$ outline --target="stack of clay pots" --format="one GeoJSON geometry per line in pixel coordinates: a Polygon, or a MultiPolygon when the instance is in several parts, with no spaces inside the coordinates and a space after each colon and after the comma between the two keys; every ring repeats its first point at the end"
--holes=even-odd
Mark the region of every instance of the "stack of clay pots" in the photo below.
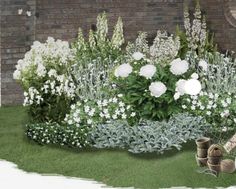
{"type": "Polygon", "coordinates": [[[212,144],[208,150],[208,158],[207,156],[208,160],[207,163],[208,167],[213,173],[218,174],[221,170],[221,162],[223,155],[223,154],[222,150],[220,146],[216,144],[212,144]]]}
{"type": "Polygon", "coordinates": [[[211,144],[211,139],[206,137],[201,137],[203,138],[200,138],[196,140],[197,148],[197,153],[196,158],[198,166],[207,166],[208,156],[208,150],[211,144]]]}

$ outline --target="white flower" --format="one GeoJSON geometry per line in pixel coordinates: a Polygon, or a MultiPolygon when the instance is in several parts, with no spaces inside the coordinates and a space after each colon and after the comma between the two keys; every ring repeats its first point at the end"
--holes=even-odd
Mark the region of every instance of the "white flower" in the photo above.
{"type": "Polygon", "coordinates": [[[186,94],[192,95],[196,95],[200,93],[202,88],[201,84],[198,80],[194,79],[189,79],[191,80],[187,80],[184,87],[186,94]]]}
{"type": "Polygon", "coordinates": [[[90,107],[89,106],[85,106],[84,109],[85,113],[88,113],[90,111],[90,107]]]}
{"type": "Polygon", "coordinates": [[[21,76],[21,72],[19,70],[15,70],[13,74],[13,79],[18,80],[19,80],[21,76]]]}
{"type": "Polygon", "coordinates": [[[200,110],[204,110],[206,108],[204,106],[200,106],[200,110]]]}
{"type": "Polygon", "coordinates": [[[130,116],[133,117],[137,116],[136,115],[135,111],[134,113],[133,111],[130,116]]]}
{"type": "Polygon", "coordinates": [[[44,65],[42,64],[38,64],[37,71],[37,75],[41,77],[44,77],[46,74],[46,69],[44,65]]]}
{"type": "Polygon", "coordinates": [[[236,123],[236,118],[233,119],[234,123],[236,123]]]}
{"type": "Polygon", "coordinates": [[[180,92],[180,95],[184,95],[185,94],[185,90],[184,85],[185,87],[186,80],[181,79],[177,81],[176,86],[176,90],[179,94],[180,92]]]}
{"type": "Polygon", "coordinates": [[[178,59],[173,60],[171,63],[170,71],[175,75],[181,75],[187,72],[189,68],[189,63],[187,61],[183,60],[182,61],[179,57],[178,59]]]}
{"type": "Polygon", "coordinates": [[[223,127],[222,130],[222,132],[227,132],[228,128],[227,130],[227,127],[223,127]]]}
{"type": "Polygon", "coordinates": [[[126,119],[127,117],[127,115],[126,114],[122,114],[122,119],[126,119]]]}
{"type": "Polygon", "coordinates": [[[178,92],[177,91],[174,95],[174,100],[178,100],[180,97],[180,93],[178,92]]]}
{"type": "Polygon", "coordinates": [[[212,112],[208,111],[205,113],[209,116],[212,114],[210,113],[212,112]]]}
{"type": "Polygon", "coordinates": [[[143,57],[144,59],[144,54],[140,52],[134,52],[132,56],[134,59],[138,61],[142,59],[143,57]]]}
{"type": "Polygon", "coordinates": [[[182,108],[185,109],[188,107],[186,105],[182,105],[182,108]]]}
{"type": "Polygon", "coordinates": [[[87,124],[91,125],[92,124],[92,120],[90,119],[88,119],[87,122],[87,124]]]}
{"type": "Polygon", "coordinates": [[[114,114],[113,116],[112,114],[112,119],[116,120],[118,118],[116,114],[114,114]]]}
{"type": "Polygon", "coordinates": [[[122,102],[119,102],[119,107],[124,107],[126,105],[122,102]]]}
{"type": "Polygon", "coordinates": [[[195,110],[196,108],[193,104],[191,107],[191,110],[195,110]]]}
{"type": "Polygon", "coordinates": [[[31,11],[26,11],[26,14],[29,18],[32,14],[31,13],[31,11]]]}
{"type": "Polygon", "coordinates": [[[142,66],[139,73],[141,77],[142,76],[143,76],[147,79],[151,79],[154,75],[156,72],[156,67],[154,65],[148,64],[149,65],[142,66]]]}
{"type": "Polygon", "coordinates": [[[193,73],[191,76],[192,79],[198,79],[199,77],[200,76],[196,73],[193,73]]]}
{"type": "Polygon", "coordinates": [[[57,73],[55,69],[50,69],[49,73],[48,71],[48,76],[50,77],[54,76],[55,78],[57,75],[57,73]]]}
{"type": "Polygon", "coordinates": [[[149,87],[150,93],[151,91],[151,96],[158,97],[159,97],[165,93],[167,89],[165,85],[161,82],[152,82],[150,86],[149,87]]]}
{"type": "Polygon", "coordinates": [[[227,98],[226,101],[228,104],[231,104],[231,98],[227,98]]]}
{"type": "Polygon", "coordinates": [[[202,60],[200,60],[198,64],[200,68],[201,66],[202,70],[206,72],[208,69],[208,63],[206,61],[202,60]]]}
{"type": "Polygon", "coordinates": [[[131,65],[129,64],[123,64],[119,66],[115,69],[115,73],[114,73],[116,77],[121,77],[123,78],[128,77],[131,72],[132,74],[133,69],[131,65]]]}
{"type": "Polygon", "coordinates": [[[18,15],[22,15],[23,11],[23,9],[18,9],[18,15]]]}
{"type": "Polygon", "coordinates": [[[117,95],[119,98],[123,97],[123,94],[119,94],[117,95]]]}

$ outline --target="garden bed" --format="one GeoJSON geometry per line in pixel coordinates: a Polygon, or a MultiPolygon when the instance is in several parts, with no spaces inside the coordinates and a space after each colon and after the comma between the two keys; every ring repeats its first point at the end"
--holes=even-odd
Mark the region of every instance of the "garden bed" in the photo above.
{"type": "Polygon", "coordinates": [[[24,126],[28,121],[26,109],[22,107],[5,107],[0,109],[0,141],[1,145],[0,152],[0,159],[4,159],[16,163],[22,169],[29,172],[48,173],[54,173],[69,176],[93,179],[115,187],[129,186],[133,186],[137,188],[162,188],[176,186],[201,187],[207,187],[211,188],[220,187],[226,187],[235,185],[236,175],[220,174],[218,178],[209,175],[197,173],[198,168],[195,161],[195,145],[192,141],[183,146],[183,150],[178,152],[176,150],[167,152],[162,155],[152,154],[146,154],[134,155],[122,150],[102,150],[90,149],[76,150],[69,148],[60,148],[49,146],[41,146],[27,139],[24,135],[24,126]]]}

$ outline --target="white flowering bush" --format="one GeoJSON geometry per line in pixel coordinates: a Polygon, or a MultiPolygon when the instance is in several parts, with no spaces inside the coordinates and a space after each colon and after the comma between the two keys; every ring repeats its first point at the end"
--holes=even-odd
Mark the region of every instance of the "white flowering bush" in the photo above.
{"type": "Polygon", "coordinates": [[[187,110],[191,113],[199,116],[203,116],[207,121],[208,123],[212,125],[215,131],[220,132],[225,131],[223,132],[235,130],[236,118],[236,97],[234,94],[228,93],[211,93],[201,91],[199,95],[194,95],[190,96],[183,101],[182,109],[187,110]]]}
{"type": "Polygon", "coordinates": [[[139,53],[135,53],[132,60],[128,63],[118,66],[114,71],[114,81],[117,86],[118,93],[123,93],[124,95],[125,102],[134,106],[137,111],[139,116],[142,118],[152,119],[157,120],[168,119],[172,114],[177,113],[181,110],[180,106],[181,96],[187,95],[198,94],[202,89],[200,81],[196,77],[196,73],[192,75],[193,71],[190,69],[187,61],[179,59],[179,58],[172,61],[169,65],[157,64],[151,64],[149,60],[144,56],[139,56],[138,60],[136,56],[139,53]],[[195,76],[195,79],[191,78],[195,76]]]}
{"type": "Polygon", "coordinates": [[[71,113],[66,115],[65,122],[69,125],[75,125],[79,127],[86,125],[89,127],[92,127],[97,124],[110,122],[112,120],[130,120],[130,123],[134,121],[136,116],[136,113],[130,105],[126,105],[123,101],[122,99],[123,95],[120,94],[112,98],[99,100],[89,100],[79,101],[71,106],[71,113]]]}
{"type": "Polygon", "coordinates": [[[75,96],[75,85],[72,78],[71,73],[71,67],[73,63],[74,55],[73,51],[70,47],[68,42],[59,40],[56,40],[51,37],[49,37],[45,43],[41,43],[37,41],[32,45],[31,50],[26,53],[24,58],[18,61],[13,77],[21,84],[24,90],[24,106],[29,106],[29,112],[33,119],[39,121],[58,121],[62,120],[70,105],[71,101],[73,101],[75,96]]]}

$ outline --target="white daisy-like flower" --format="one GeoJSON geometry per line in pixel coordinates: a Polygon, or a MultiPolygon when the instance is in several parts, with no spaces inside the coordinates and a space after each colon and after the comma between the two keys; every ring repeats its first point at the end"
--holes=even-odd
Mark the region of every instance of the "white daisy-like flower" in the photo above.
{"type": "Polygon", "coordinates": [[[186,105],[182,105],[182,108],[185,109],[188,107],[186,105]]]}
{"type": "Polygon", "coordinates": [[[186,94],[193,95],[198,95],[201,91],[202,87],[200,82],[198,80],[194,79],[189,79],[191,80],[187,80],[184,87],[185,91],[186,94]]]}
{"type": "Polygon", "coordinates": [[[189,64],[186,60],[182,60],[179,58],[174,60],[171,62],[171,64],[170,71],[175,75],[181,75],[187,72],[189,68],[189,64]]]}
{"type": "Polygon", "coordinates": [[[201,66],[202,70],[206,72],[208,69],[208,63],[204,60],[200,60],[198,64],[200,68],[201,66]]]}
{"type": "Polygon", "coordinates": [[[227,130],[227,127],[223,127],[222,130],[222,132],[227,132],[228,128],[227,130]]]}
{"type": "Polygon", "coordinates": [[[184,85],[185,87],[186,80],[182,79],[181,79],[177,81],[176,84],[176,90],[180,95],[184,95],[185,94],[185,90],[184,85]]]}
{"type": "Polygon", "coordinates": [[[167,89],[165,85],[161,82],[152,82],[150,86],[149,87],[150,93],[151,91],[151,96],[158,97],[162,96],[166,91],[167,89]]]}
{"type": "Polygon", "coordinates": [[[193,104],[191,107],[191,110],[195,110],[196,108],[193,104]]]}
{"type": "Polygon", "coordinates": [[[139,73],[141,77],[142,76],[145,77],[147,79],[151,79],[154,75],[156,72],[156,67],[154,65],[148,64],[149,65],[142,66],[139,73]]]}
{"type": "Polygon", "coordinates": [[[136,115],[135,111],[134,113],[133,111],[130,116],[133,117],[137,116],[136,115]]]}
{"type": "Polygon", "coordinates": [[[132,66],[129,64],[123,64],[119,66],[115,69],[115,73],[114,73],[116,77],[120,77],[124,78],[129,76],[129,74],[131,74],[133,70],[132,66]]]}
{"type": "Polygon", "coordinates": [[[91,125],[92,124],[92,120],[90,119],[88,119],[87,122],[87,124],[91,125]]]}
{"type": "Polygon", "coordinates": [[[140,52],[134,52],[132,55],[132,57],[135,58],[133,59],[138,61],[141,60],[143,57],[144,59],[144,54],[140,52]]]}
{"type": "Polygon", "coordinates": [[[209,116],[212,114],[210,113],[212,112],[208,111],[205,113],[209,116]]]}
{"type": "Polygon", "coordinates": [[[181,96],[179,92],[176,92],[174,95],[174,100],[178,100],[180,97],[181,96]]]}
{"type": "Polygon", "coordinates": [[[192,79],[199,79],[199,75],[197,73],[193,73],[191,76],[192,79]]]}

